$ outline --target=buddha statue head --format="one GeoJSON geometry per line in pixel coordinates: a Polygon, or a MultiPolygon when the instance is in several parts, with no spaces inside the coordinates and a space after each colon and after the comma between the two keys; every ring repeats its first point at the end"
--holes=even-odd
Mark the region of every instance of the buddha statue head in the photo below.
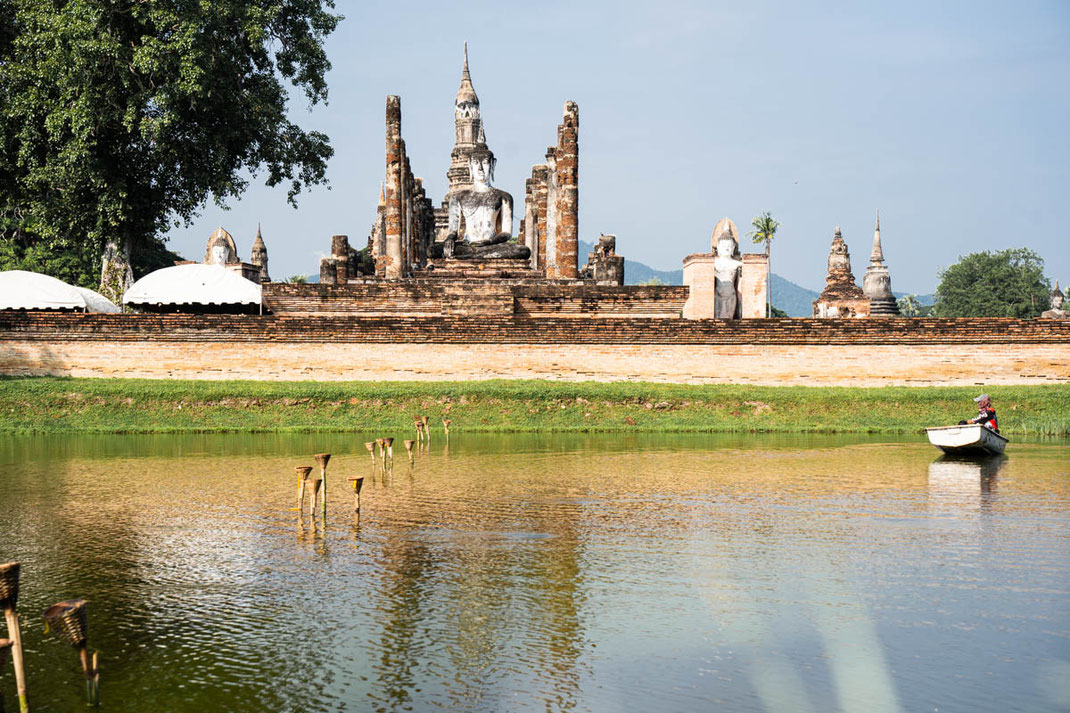
{"type": "Polygon", "coordinates": [[[220,226],[210,237],[207,244],[205,263],[223,266],[240,262],[234,241],[231,235],[220,226]]]}
{"type": "Polygon", "coordinates": [[[1058,281],[1055,282],[1055,287],[1050,296],[1051,302],[1051,310],[1061,310],[1064,300],[1064,295],[1060,290],[1058,281]]]}
{"type": "Polygon", "coordinates": [[[491,187],[493,179],[496,161],[490,151],[477,151],[472,152],[469,158],[469,171],[471,180],[476,187],[491,187]]]}
{"type": "Polygon", "coordinates": [[[739,246],[736,226],[732,220],[726,217],[720,220],[716,225],[713,232],[712,241],[715,254],[719,257],[727,257],[736,259],[740,259],[740,250],[739,246]]]}

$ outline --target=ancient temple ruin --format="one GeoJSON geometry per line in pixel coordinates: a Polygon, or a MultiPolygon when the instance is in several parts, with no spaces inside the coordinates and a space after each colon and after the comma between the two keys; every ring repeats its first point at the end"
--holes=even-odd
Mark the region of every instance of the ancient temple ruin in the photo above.
{"type": "Polygon", "coordinates": [[[455,142],[447,171],[448,187],[440,207],[435,209],[419,178],[413,174],[402,133],[401,99],[397,95],[386,98],[386,172],[373,227],[366,246],[358,251],[334,237],[330,256],[321,259],[321,283],[342,285],[354,280],[449,279],[477,279],[590,282],[602,285],[623,285],[624,259],[616,253],[615,239],[601,242],[582,271],[578,262],[579,223],[578,219],[579,111],[576,102],[566,101],[555,144],[546,151],[546,163],[536,164],[525,187],[524,210],[517,237],[513,236],[514,200],[511,194],[493,185],[496,158],[487,141],[478,97],[472,81],[466,45],[460,85],[454,103],[455,142]]]}
{"type": "Polygon", "coordinates": [[[870,301],[862,289],[858,287],[851,269],[849,252],[839,226],[836,226],[828,260],[828,271],[825,288],[817,299],[813,303],[813,316],[817,318],[868,317],[870,313],[870,301]]]}

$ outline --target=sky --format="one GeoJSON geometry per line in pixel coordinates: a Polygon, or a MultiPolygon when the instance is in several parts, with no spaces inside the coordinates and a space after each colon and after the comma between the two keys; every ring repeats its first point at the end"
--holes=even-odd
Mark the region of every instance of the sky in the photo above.
{"type": "Polygon", "coordinates": [[[465,39],[489,146],[498,158],[494,185],[513,194],[518,217],[523,215],[524,181],[555,139],[565,100],[577,101],[580,113],[580,238],[593,243],[601,233],[617,234],[617,253],[660,269],[679,269],[686,254],[709,251],[712,228],[725,215],[746,232],[753,217],[767,210],[782,224],[772,248],[772,271],[804,287],[821,290],[834,229],[841,226],[859,282],[868,260],[878,209],[885,256],[896,292],[934,292],[940,271],[970,252],[1028,246],[1044,259],[1048,278],[1070,285],[1070,0],[841,2],[695,1],[625,2],[340,2],[336,9],[346,18],[329,38],[329,104],[311,107],[295,92],[290,114],[303,128],[327,132],[336,153],[328,166],[329,185],[302,193],[296,210],[287,204],[284,189],[263,186],[263,173],[226,211],[210,203],[192,225],[171,231],[168,245],[189,258],[198,259],[211,232],[220,224],[232,233],[245,261],[260,222],[274,280],[316,271],[333,234],[346,234],[357,248],[366,244],[385,170],[384,119],[386,95],[401,95],[404,137],[414,173],[422,178],[437,207],[444,194],[454,136],[453,101],[459,84],[465,39]]]}

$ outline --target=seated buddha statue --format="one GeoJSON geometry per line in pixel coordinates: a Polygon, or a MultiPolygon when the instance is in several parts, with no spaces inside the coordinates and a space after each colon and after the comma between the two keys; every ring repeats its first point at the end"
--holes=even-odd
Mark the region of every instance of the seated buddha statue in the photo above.
{"type": "Polygon", "coordinates": [[[513,200],[511,195],[491,185],[495,160],[490,154],[477,152],[470,157],[469,166],[473,187],[456,192],[450,197],[448,205],[448,232],[446,240],[432,249],[432,257],[441,250],[441,256],[448,258],[483,259],[528,258],[531,250],[526,246],[508,242],[511,236],[513,200]],[[462,216],[465,227],[463,239],[458,236],[462,216]]]}
{"type": "Polygon", "coordinates": [[[1060,289],[1057,281],[1055,287],[1050,296],[1050,309],[1041,313],[1041,318],[1048,319],[1070,319],[1070,311],[1063,310],[1064,295],[1060,289]]]}

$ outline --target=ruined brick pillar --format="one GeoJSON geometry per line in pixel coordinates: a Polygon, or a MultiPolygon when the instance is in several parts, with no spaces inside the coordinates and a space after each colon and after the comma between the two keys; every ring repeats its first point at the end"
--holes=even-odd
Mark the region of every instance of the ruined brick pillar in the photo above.
{"type": "Polygon", "coordinates": [[[401,102],[399,96],[391,95],[387,97],[386,112],[386,180],[384,189],[385,215],[385,249],[383,254],[376,259],[376,273],[388,279],[399,279],[404,275],[402,241],[404,216],[403,191],[404,146],[401,137],[401,102]]]}
{"type": "Polygon", "coordinates": [[[557,279],[578,279],[578,106],[574,101],[565,102],[563,121],[558,130],[558,143],[555,154],[556,163],[555,170],[555,256],[552,262],[557,279]]]}
{"type": "Polygon", "coordinates": [[[523,242],[531,251],[531,268],[536,269],[545,269],[545,243],[546,221],[547,183],[549,175],[549,167],[545,164],[538,164],[532,167],[531,178],[526,182],[525,219],[522,232],[523,242]]]}
{"type": "Polygon", "coordinates": [[[334,235],[332,238],[332,251],[331,258],[335,261],[336,267],[336,280],[338,284],[347,284],[350,275],[349,258],[350,248],[347,235],[334,235]]]}
{"type": "Polygon", "coordinates": [[[541,199],[541,216],[546,216],[542,220],[540,236],[540,260],[544,266],[547,278],[557,279],[558,274],[557,270],[556,233],[557,214],[556,205],[556,147],[549,147],[546,153],[547,177],[545,184],[544,193],[541,199]]]}
{"type": "Polygon", "coordinates": [[[333,258],[321,258],[320,265],[320,284],[337,284],[337,261],[333,258]]]}

